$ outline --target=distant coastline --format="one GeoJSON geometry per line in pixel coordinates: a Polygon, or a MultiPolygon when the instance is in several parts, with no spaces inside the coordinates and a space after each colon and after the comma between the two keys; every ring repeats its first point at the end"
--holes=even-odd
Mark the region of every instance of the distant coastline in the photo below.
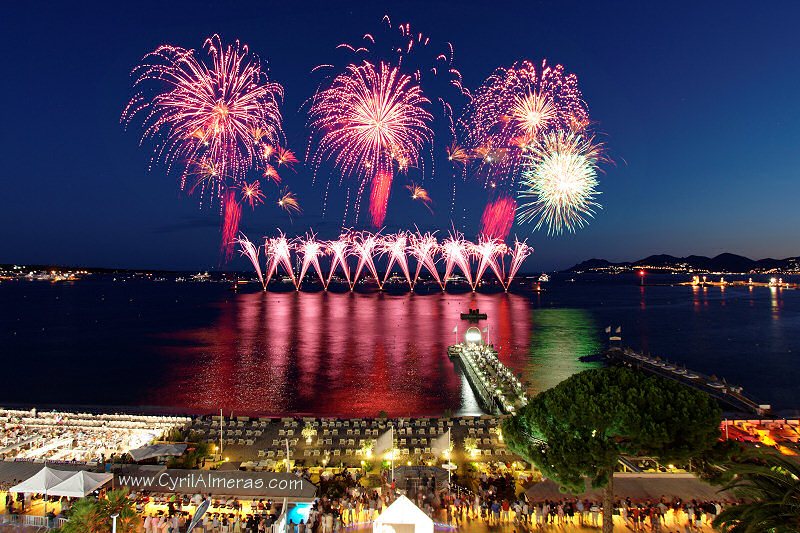
{"type": "Polygon", "coordinates": [[[700,274],[704,273],[717,274],[769,274],[800,275],[800,257],[793,257],[781,259],[768,258],[755,260],[743,256],[730,253],[723,253],[713,257],[693,255],[685,257],[677,257],[665,254],[653,255],[637,261],[613,263],[607,260],[594,258],[581,262],[561,272],[580,273],[586,272],[614,274],[639,270],[673,273],[700,274]]]}

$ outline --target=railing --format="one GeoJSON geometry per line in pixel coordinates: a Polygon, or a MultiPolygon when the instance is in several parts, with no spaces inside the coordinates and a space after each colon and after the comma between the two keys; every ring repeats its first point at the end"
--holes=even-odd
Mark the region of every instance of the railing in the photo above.
{"type": "Polygon", "coordinates": [[[47,517],[32,515],[14,515],[4,514],[0,516],[0,525],[13,525],[46,529],[48,530],[62,527],[68,520],[64,518],[56,518],[48,520],[47,517]]]}

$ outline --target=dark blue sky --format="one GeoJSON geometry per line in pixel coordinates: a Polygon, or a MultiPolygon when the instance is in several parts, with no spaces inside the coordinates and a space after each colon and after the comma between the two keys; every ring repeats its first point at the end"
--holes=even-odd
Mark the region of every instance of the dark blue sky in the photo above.
{"type": "MultiPolygon", "coordinates": [[[[179,192],[175,178],[158,167],[147,173],[148,150],[138,147],[139,130],[124,132],[118,118],[130,94],[130,71],[145,53],[164,43],[199,49],[205,37],[218,32],[226,42],[240,38],[269,63],[271,77],[285,86],[284,119],[290,147],[303,154],[307,135],[299,106],[314,91],[319,78],[309,73],[314,66],[331,60],[336,45],[377,29],[385,13],[438,41],[454,43],[456,63],[468,87],[475,88],[496,68],[523,59],[560,63],[577,75],[585,100],[617,162],[601,178],[603,208],[585,230],[557,237],[515,226],[513,232],[527,237],[537,251],[525,269],[536,270],[565,267],[586,258],[635,259],[654,253],[713,255],[727,250],[756,258],[800,255],[798,238],[800,182],[800,3],[707,2],[483,2],[325,3],[290,6],[291,2],[163,2],[99,3],[18,2],[3,9],[4,50],[2,86],[2,193],[0,262],[47,263],[105,266],[205,269],[218,263],[218,208],[199,210],[197,201],[179,192]]],[[[341,225],[341,211],[320,222],[322,186],[311,187],[309,171],[301,170],[288,181],[298,193],[307,215],[292,222],[271,205],[244,214],[242,228],[253,238],[282,229],[293,236],[311,226],[332,233],[341,225]]],[[[428,185],[434,198],[441,197],[435,218],[395,189],[386,222],[390,225],[416,222],[423,228],[448,227],[447,175],[428,185]]],[[[484,199],[469,193],[459,206],[468,231],[476,229],[484,199]]]]}

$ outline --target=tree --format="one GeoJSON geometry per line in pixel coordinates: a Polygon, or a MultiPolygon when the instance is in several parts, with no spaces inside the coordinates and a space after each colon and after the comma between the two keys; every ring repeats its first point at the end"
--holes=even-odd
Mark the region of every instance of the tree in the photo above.
{"type": "Polygon", "coordinates": [[[737,505],[727,508],[714,519],[712,525],[725,533],[797,533],[800,529],[800,465],[773,453],[765,453],[753,458],[756,462],[735,464],[731,466],[729,472],[736,477],[721,490],[729,490],[744,501],[737,505]]]}
{"type": "Polygon", "coordinates": [[[709,395],[673,381],[620,367],[584,371],[572,376],[555,387],[538,395],[516,415],[503,421],[502,430],[505,442],[511,450],[537,466],[544,475],[559,483],[562,489],[577,495],[585,492],[588,477],[593,488],[603,488],[603,532],[612,532],[613,500],[613,471],[621,455],[657,457],[666,462],[684,460],[712,447],[719,437],[721,409],[709,395]]]}
{"type": "Polygon", "coordinates": [[[110,533],[112,529],[112,515],[117,514],[117,533],[133,533],[137,531],[140,524],[141,518],[135,509],[134,504],[128,497],[128,489],[111,490],[102,498],[86,497],[79,500],[73,505],[69,519],[60,530],[64,533],[110,533]]]}
{"type": "Polygon", "coordinates": [[[63,533],[81,533],[91,531],[90,525],[97,502],[94,497],[85,497],[76,501],[70,508],[69,519],[60,529],[63,533]]]}

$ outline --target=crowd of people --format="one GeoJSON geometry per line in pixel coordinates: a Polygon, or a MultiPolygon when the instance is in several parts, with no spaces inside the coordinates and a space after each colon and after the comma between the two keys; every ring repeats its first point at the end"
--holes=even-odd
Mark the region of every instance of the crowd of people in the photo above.
{"type": "MultiPolygon", "coordinates": [[[[567,498],[530,501],[511,472],[481,473],[464,484],[454,475],[451,483],[431,469],[407,470],[404,479],[393,480],[385,469],[381,474],[381,488],[377,490],[363,487],[361,472],[350,469],[322,476],[318,482],[318,498],[311,504],[308,514],[296,514],[289,526],[291,533],[336,533],[362,525],[367,528],[402,492],[437,523],[450,526],[456,529],[478,523],[493,526],[509,525],[520,530],[547,529],[572,525],[588,527],[600,527],[602,523],[602,502],[588,499],[567,498]]],[[[656,501],[633,501],[629,498],[615,502],[614,516],[617,524],[625,524],[631,531],[670,531],[672,527],[695,531],[708,524],[722,511],[722,502],[689,500],[663,497],[656,501]]],[[[199,533],[268,533],[282,514],[281,502],[269,500],[243,501],[237,499],[219,500],[211,498],[211,506],[195,529],[199,533]]],[[[209,496],[165,495],[138,492],[128,495],[143,518],[142,528],[143,533],[174,533],[185,530],[192,517],[191,511],[209,496]]],[[[28,504],[21,495],[6,494],[5,510],[24,510],[28,504]]],[[[58,517],[69,516],[69,502],[62,498],[58,517]]],[[[309,479],[311,475],[308,469],[298,468],[293,474],[309,479]]]]}
{"type": "MultiPolygon", "coordinates": [[[[516,483],[508,473],[491,476],[483,473],[476,481],[477,487],[473,492],[455,484],[444,490],[437,490],[434,477],[426,478],[406,495],[436,522],[458,528],[479,521],[489,526],[516,525],[523,529],[546,529],[570,525],[599,528],[602,524],[602,502],[588,499],[568,498],[553,500],[531,501],[522,493],[515,496],[516,483]]],[[[633,501],[629,498],[615,501],[614,520],[633,531],[669,531],[672,526],[684,530],[699,530],[703,525],[708,526],[721,511],[723,502],[690,500],[663,497],[656,501],[633,501]]],[[[343,481],[349,481],[346,492],[337,497],[321,496],[314,504],[308,521],[294,526],[293,533],[337,533],[348,526],[371,521],[393,502],[399,493],[387,485],[385,490],[380,492],[361,488],[354,478],[343,477],[343,481]]]]}

